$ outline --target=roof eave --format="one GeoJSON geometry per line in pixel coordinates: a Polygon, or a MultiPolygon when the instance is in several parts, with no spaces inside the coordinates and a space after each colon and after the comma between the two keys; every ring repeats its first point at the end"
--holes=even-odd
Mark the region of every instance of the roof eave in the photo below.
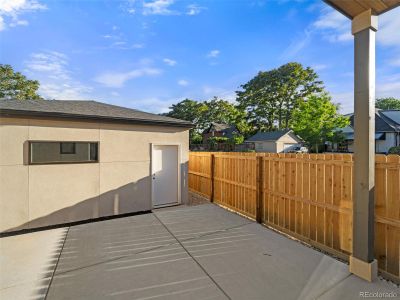
{"type": "Polygon", "coordinates": [[[183,122],[163,121],[140,119],[136,119],[113,117],[104,116],[88,115],[84,115],[63,113],[57,112],[42,112],[34,111],[20,110],[0,109],[0,115],[4,116],[35,117],[41,117],[58,118],[76,120],[84,120],[97,121],[110,122],[130,124],[153,125],[188,128],[192,128],[195,126],[189,122],[183,122]]]}
{"type": "Polygon", "coordinates": [[[343,10],[335,4],[329,0],[323,0],[325,3],[333,8],[338,11],[351,20],[353,19],[353,17],[347,13],[347,12],[343,10]]]}

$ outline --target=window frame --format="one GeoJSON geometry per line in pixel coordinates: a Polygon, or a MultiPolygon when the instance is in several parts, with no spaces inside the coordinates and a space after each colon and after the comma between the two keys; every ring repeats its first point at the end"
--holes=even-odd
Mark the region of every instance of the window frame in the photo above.
{"type": "Polygon", "coordinates": [[[28,160],[27,158],[28,165],[44,165],[65,164],[86,164],[99,163],[100,161],[100,141],[69,141],[47,140],[28,140],[28,160]],[[32,162],[32,143],[59,143],[61,148],[61,143],[80,143],[97,144],[97,160],[89,161],[91,160],[85,161],[66,161],[46,162],[32,162]]]}

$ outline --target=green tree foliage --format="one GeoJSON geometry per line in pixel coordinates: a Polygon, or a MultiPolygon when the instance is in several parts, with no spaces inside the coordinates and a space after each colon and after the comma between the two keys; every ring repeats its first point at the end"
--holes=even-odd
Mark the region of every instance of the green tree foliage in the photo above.
{"type": "Polygon", "coordinates": [[[203,102],[187,99],[175,104],[170,107],[170,111],[164,115],[192,122],[195,126],[190,132],[190,139],[191,143],[198,143],[199,137],[204,130],[209,127],[212,122],[234,125],[238,128],[241,133],[247,132],[249,127],[246,121],[245,112],[240,110],[231,103],[225,100],[215,97],[213,99],[203,102]]]}
{"type": "Polygon", "coordinates": [[[203,103],[207,106],[207,110],[203,116],[203,123],[206,129],[212,122],[227,124],[231,125],[235,125],[242,134],[248,133],[251,129],[249,125],[246,121],[246,115],[245,111],[240,109],[236,106],[230,102],[219,98],[215,97],[211,100],[203,103]]]}
{"type": "Polygon", "coordinates": [[[306,100],[311,94],[321,92],[323,89],[322,81],[318,81],[318,75],[310,67],[304,68],[301,64],[293,62],[283,65],[279,68],[264,72],[259,72],[255,77],[245,84],[241,86],[242,90],[237,92],[237,99],[240,108],[247,112],[247,121],[258,130],[264,130],[269,131],[277,129],[285,129],[289,128],[291,116],[293,111],[298,105],[306,100]]]}
{"type": "Polygon", "coordinates": [[[31,80],[27,79],[24,75],[19,72],[15,72],[11,66],[9,65],[0,64],[0,98],[11,99],[23,100],[32,99],[41,99],[41,96],[37,92],[39,88],[39,82],[35,80],[31,80]]]}
{"type": "Polygon", "coordinates": [[[309,146],[314,146],[317,153],[319,146],[324,144],[325,141],[331,141],[334,139],[338,138],[337,128],[343,128],[350,123],[349,119],[343,116],[338,113],[338,106],[331,102],[330,96],[326,93],[321,93],[309,96],[307,101],[300,102],[293,112],[292,117],[291,126],[295,133],[308,143],[309,146]]]}
{"type": "Polygon", "coordinates": [[[204,103],[189,99],[185,99],[177,104],[173,104],[170,108],[170,111],[164,115],[175,118],[192,122],[194,124],[194,128],[191,129],[189,133],[191,143],[197,143],[201,137],[200,133],[203,129],[205,125],[203,123],[203,115],[208,109],[204,103]]]}
{"type": "Polygon", "coordinates": [[[400,109],[400,99],[397,99],[393,97],[390,97],[386,98],[380,98],[376,100],[376,102],[375,107],[381,109],[389,110],[390,109],[400,109]]]}

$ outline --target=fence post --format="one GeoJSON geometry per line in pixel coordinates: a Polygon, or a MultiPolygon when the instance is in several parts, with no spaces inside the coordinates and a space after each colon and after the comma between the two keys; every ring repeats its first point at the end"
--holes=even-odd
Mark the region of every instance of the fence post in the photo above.
{"type": "Polygon", "coordinates": [[[215,157],[213,153],[211,153],[210,166],[210,186],[211,191],[210,198],[210,202],[214,202],[214,177],[215,161],[215,157]]]}
{"type": "Polygon", "coordinates": [[[263,171],[264,173],[263,166],[263,157],[261,156],[256,156],[256,220],[258,223],[262,223],[263,213],[263,178],[264,176],[263,171]]]}

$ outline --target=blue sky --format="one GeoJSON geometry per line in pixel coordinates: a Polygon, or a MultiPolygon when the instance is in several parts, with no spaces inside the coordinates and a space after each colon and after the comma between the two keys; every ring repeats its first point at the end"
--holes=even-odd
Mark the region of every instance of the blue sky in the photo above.
{"type": "MultiPolygon", "coordinates": [[[[350,31],[350,21],[320,1],[299,1],[281,0],[271,1],[233,0],[132,0],[122,1],[102,0],[68,1],[20,0],[0,0],[0,62],[10,64],[17,70],[41,82],[40,93],[47,98],[64,99],[91,99],[158,113],[167,111],[169,106],[185,98],[207,100],[216,95],[234,102],[236,90],[260,71],[277,67],[288,62],[295,61],[314,68],[318,73],[336,102],[341,104],[343,112],[351,112],[353,108],[353,43],[350,31]]],[[[377,33],[377,97],[391,96],[400,97],[400,7],[379,18],[380,29],[377,33]]]]}

